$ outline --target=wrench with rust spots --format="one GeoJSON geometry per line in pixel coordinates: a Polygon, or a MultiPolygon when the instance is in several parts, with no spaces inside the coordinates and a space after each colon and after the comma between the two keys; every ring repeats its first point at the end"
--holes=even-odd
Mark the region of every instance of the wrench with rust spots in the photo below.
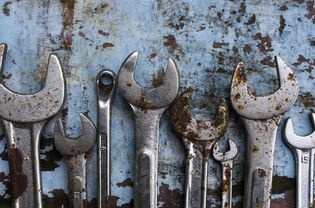
{"type": "Polygon", "coordinates": [[[83,134],[77,138],[74,139],[66,137],[64,133],[63,127],[61,119],[59,119],[55,127],[55,137],[54,139],[56,148],[63,156],[65,158],[68,170],[68,184],[70,208],[87,208],[88,206],[87,196],[86,173],[86,169],[87,155],[95,143],[96,137],[96,129],[93,123],[85,116],[81,113],[80,115],[83,129],[83,134]]]}
{"type": "MultiPolygon", "coordinates": [[[[290,148],[294,151],[296,163],[296,195],[296,208],[313,208],[314,206],[313,192],[314,178],[314,164],[315,142],[315,131],[307,136],[299,136],[294,133],[293,125],[291,119],[289,118],[286,123],[285,128],[284,137],[290,148]]],[[[315,113],[312,113],[312,119],[313,127],[315,127],[315,113]]]]}
{"type": "Polygon", "coordinates": [[[173,103],[170,109],[171,111],[171,121],[174,129],[183,140],[187,152],[186,171],[185,201],[185,208],[206,208],[208,164],[209,157],[213,146],[218,139],[225,133],[228,122],[228,108],[224,99],[221,99],[217,109],[216,115],[212,121],[204,121],[193,119],[189,111],[189,105],[192,98],[192,90],[188,89],[173,103]]]}
{"type": "Polygon", "coordinates": [[[235,71],[232,79],[230,96],[233,108],[240,116],[247,130],[247,163],[245,181],[244,208],[269,208],[270,206],[272,180],[274,152],[276,133],[283,114],[293,105],[298,95],[299,87],[298,82],[292,70],[285,64],[283,60],[276,56],[278,77],[279,81],[279,89],[273,93],[267,96],[257,97],[250,93],[247,87],[246,78],[244,74],[243,63],[239,63],[235,71]]]}
{"type": "MultiPolygon", "coordinates": [[[[40,167],[39,158],[39,141],[41,132],[46,123],[59,111],[64,101],[65,89],[65,83],[60,63],[56,55],[51,54],[49,58],[48,67],[45,84],[42,90],[33,94],[26,95],[13,92],[0,83],[0,116],[5,128],[5,133],[8,140],[8,148],[10,175],[10,185],[12,201],[12,207],[17,208],[42,208],[40,167]]],[[[0,44],[0,69],[3,70],[4,61],[6,54],[6,44],[0,44]]]]}
{"type": "Polygon", "coordinates": [[[137,83],[134,78],[134,70],[137,62],[138,52],[132,52],[123,63],[118,74],[118,87],[121,93],[130,105],[133,111],[135,120],[135,143],[136,147],[135,160],[135,171],[134,204],[135,208],[157,208],[157,178],[158,156],[158,144],[159,122],[162,115],[170,103],[176,98],[179,87],[179,77],[175,62],[170,58],[165,72],[164,82],[159,87],[153,88],[144,88],[137,83]]]}
{"type": "Polygon", "coordinates": [[[222,169],[222,208],[232,208],[232,180],[233,176],[232,172],[233,166],[233,159],[237,156],[238,150],[237,146],[236,145],[233,141],[234,140],[229,140],[229,146],[230,150],[224,153],[220,152],[218,142],[214,145],[213,152],[213,157],[218,161],[221,163],[222,169]]]}

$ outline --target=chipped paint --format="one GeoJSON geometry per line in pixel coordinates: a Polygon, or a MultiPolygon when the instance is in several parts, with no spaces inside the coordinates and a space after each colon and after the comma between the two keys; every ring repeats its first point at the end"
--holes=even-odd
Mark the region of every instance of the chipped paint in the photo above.
{"type": "MultiPolygon", "coordinates": [[[[60,114],[66,127],[67,134],[74,137],[80,135],[81,129],[78,112],[86,112],[92,120],[96,122],[96,107],[95,78],[99,71],[106,68],[117,72],[122,62],[129,53],[138,49],[141,53],[135,76],[140,84],[158,86],[162,81],[160,74],[164,69],[167,58],[174,58],[180,73],[181,92],[190,87],[197,89],[194,100],[201,109],[195,111],[209,118],[208,111],[214,112],[215,105],[212,98],[228,97],[232,72],[240,61],[244,62],[247,79],[252,91],[260,95],[269,94],[278,87],[273,56],[278,55],[292,68],[300,83],[300,93],[295,106],[284,117],[291,116],[299,134],[308,134],[312,128],[307,117],[308,110],[314,110],[315,44],[314,30],[315,12],[313,0],[275,1],[205,1],[162,1],[105,1],[101,0],[71,1],[31,1],[9,0],[1,2],[0,23],[0,42],[5,42],[10,46],[2,80],[10,89],[23,93],[37,92],[45,78],[46,62],[49,53],[57,53],[64,67],[67,85],[67,99],[64,110],[60,114]]],[[[132,207],[132,190],[134,158],[133,115],[118,91],[113,108],[113,150],[112,184],[113,188],[113,207],[132,207]]],[[[182,207],[183,199],[185,150],[181,141],[175,134],[171,128],[169,113],[165,114],[161,121],[159,148],[159,207],[182,207]]],[[[41,168],[43,176],[43,198],[45,207],[67,207],[66,167],[64,161],[53,146],[53,121],[48,124],[41,142],[41,168]]],[[[272,208],[285,207],[294,207],[294,159],[291,152],[283,142],[280,130],[276,141],[273,187],[272,208]]],[[[232,112],[225,139],[234,139],[241,151],[235,162],[233,203],[233,207],[242,207],[243,181],[246,138],[236,114],[232,112]]],[[[0,139],[0,207],[9,207],[10,199],[6,142],[1,134],[0,139]]],[[[214,207],[220,207],[220,167],[211,159],[209,163],[208,200],[214,207]]],[[[95,175],[96,153],[94,148],[88,159],[88,196],[92,208],[96,203],[95,175]]]]}

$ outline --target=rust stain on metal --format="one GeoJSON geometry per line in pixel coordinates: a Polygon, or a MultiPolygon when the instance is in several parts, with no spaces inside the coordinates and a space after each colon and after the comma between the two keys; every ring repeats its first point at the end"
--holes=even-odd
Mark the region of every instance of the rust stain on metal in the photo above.
{"type": "Polygon", "coordinates": [[[306,12],[305,17],[312,20],[313,24],[315,24],[315,13],[314,0],[310,0],[306,2],[307,6],[307,14],[306,12]]]}
{"type": "Polygon", "coordinates": [[[161,70],[158,70],[157,74],[153,74],[153,76],[152,83],[153,87],[158,87],[162,85],[164,80],[164,74],[165,74],[163,69],[159,69],[161,70]]]}
{"type": "Polygon", "coordinates": [[[40,163],[41,165],[41,170],[44,171],[53,171],[57,168],[59,167],[59,161],[63,160],[62,159],[62,155],[56,150],[54,146],[54,142],[53,138],[41,138],[40,147],[40,154],[46,157],[41,157],[40,163]],[[45,153],[44,151],[45,149],[45,153]]]}
{"type": "Polygon", "coordinates": [[[260,150],[260,148],[258,146],[254,145],[252,149],[252,152],[255,153],[259,152],[260,150]]]}
{"type": "Polygon", "coordinates": [[[110,48],[115,46],[111,43],[107,42],[105,43],[103,43],[102,47],[105,48],[110,48]]]}
{"type": "Polygon", "coordinates": [[[9,5],[13,3],[9,1],[7,2],[5,2],[2,7],[3,14],[6,16],[10,16],[10,12],[9,5]]]}
{"type": "Polygon", "coordinates": [[[103,35],[101,36],[106,36],[106,37],[110,35],[111,34],[102,30],[98,30],[98,34],[103,35]]]}
{"type": "Polygon", "coordinates": [[[230,43],[220,42],[216,42],[214,41],[212,45],[213,48],[222,48],[224,46],[228,46],[229,44],[230,43]]]}
{"type": "Polygon", "coordinates": [[[20,197],[22,193],[26,191],[27,187],[27,178],[23,171],[23,166],[22,168],[23,162],[23,157],[22,152],[18,149],[14,147],[11,147],[8,153],[9,153],[9,157],[10,181],[10,191],[12,199],[16,200],[20,197]]]}
{"type": "Polygon", "coordinates": [[[252,50],[250,45],[249,44],[245,44],[243,48],[244,53],[245,53],[249,54],[252,50]]]}
{"type": "Polygon", "coordinates": [[[134,182],[130,179],[132,178],[128,178],[122,182],[117,183],[117,186],[120,187],[125,187],[129,186],[130,187],[134,187],[134,182]]]}
{"type": "Polygon", "coordinates": [[[256,21],[256,16],[254,13],[250,18],[245,24],[248,25],[254,24],[256,21]]]}
{"type": "Polygon", "coordinates": [[[61,32],[61,36],[63,39],[63,43],[66,50],[70,50],[71,52],[72,42],[73,28],[74,12],[75,4],[75,0],[61,0],[62,8],[63,27],[61,32]]]}
{"type": "Polygon", "coordinates": [[[303,104],[305,107],[310,108],[315,108],[315,99],[313,95],[309,92],[304,92],[306,93],[303,93],[299,95],[297,100],[298,102],[303,104]]]}
{"type": "Polygon", "coordinates": [[[179,189],[170,190],[169,185],[162,182],[162,183],[159,189],[159,193],[158,198],[159,204],[162,204],[161,208],[180,208],[184,207],[184,196],[183,192],[179,191],[179,189]]]}
{"type": "Polygon", "coordinates": [[[286,25],[285,20],[283,16],[284,15],[280,15],[280,25],[278,31],[279,29],[280,36],[282,34],[286,25]]]}
{"type": "Polygon", "coordinates": [[[260,50],[262,52],[269,52],[273,51],[271,40],[270,36],[268,34],[265,36],[264,36],[260,33],[256,33],[254,37],[253,35],[253,40],[255,40],[259,41],[258,45],[257,46],[260,50]]]}
{"type": "Polygon", "coordinates": [[[169,53],[173,53],[177,47],[178,46],[176,40],[176,38],[172,35],[166,35],[168,36],[163,36],[164,40],[165,38],[164,44],[168,49],[169,53]]]}
{"type": "Polygon", "coordinates": [[[148,111],[146,110],[152,109],[153,105],[152,101],[148,100],[147,99],[146,101],[144,96],[140,96],[137,100],[137,105],[144,109],[146,113],[148,111]]]}

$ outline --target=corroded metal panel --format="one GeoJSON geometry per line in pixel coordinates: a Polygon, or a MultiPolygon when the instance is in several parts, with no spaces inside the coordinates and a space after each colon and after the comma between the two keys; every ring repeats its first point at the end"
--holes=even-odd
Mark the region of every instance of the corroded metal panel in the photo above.
{"type": "MultiPolygon", "coordinates": [[[[198,117],[206,119],[211,116],[220,97],[228,98],[232,73],[239,61],[243,60],[251,89],[259,95],[268,94],[277,88],[276,70],[273,56],[278,55],[294,70],[300,82],[300,94],[294,107],[284,117],[292,116],[298,134],[306,134],[311,131],[308,113],[315,108],[314,94],[315,38],[315,9],[313,0],[291,0],[243,1],[239,0],[205,1],[183,1],[147,0],[143,1],[63,0],[31,0],[27,1],[15,0],[1,0],[0,27],[0,41],[8,44],[8,55],[3,72],[3,82],[12,90],[23,93],[38,92],[45,77],[46,67],[49,53],[56,53],[60,58],[66,75],[67,89],[66,103],[60,115],[65,123],[68,136],[78,136],[81,130],[79,112],[85,112],[96,123],[96,101],[95,78],[101,69],[110,69],[117,72],[124,58],[134,50],[140,51],[139,61],[136,72],[136,78],[142,85],[157,85],[162,81],[163,71],[169,57],[173,58],[179,68],[181,91],[190,87],[194,89],[195,113],[198,117]]],[[[118,207],[132,207],[134,143],[133,136],[133,117],[129,107],[117,91],[113,108],[112,153],[112,185],[114,200],[118,207]]],[[[184,147],[181,141],[171,129],[168,111],[161,119],[159,147],[159,192],[158,199],[160,208],[183,207],[183,195],[185,163],[184,147]]],[[[67,176],[65,163],[53,145],[52,121],[46,128],[41,143],[41,164],[45,207],[59,207],[67,201],[67,176]]],[[[282,131],[277,134],[275,156],[272,207],[294,207],[295,176],[293,155],[282,139],[282,131]]],[[[236,160],[233,179],[234,189],[233,198],[235,207],[241,207],[243,190],[246,138],[240,121],[232,111],[228,131],[223,138],[235,140],[240,151],[236,160]]],[[[8,189],[9,172],[5,138],[1,135],[0,146],[0,207],[9,207],[10,193],[8,189]]],[[[209,164],[208,195],[209,207],[220,207],[221,182],[220,165],[212,159],[209,164]]],[[[96,152],[94,148],[88,159],[88,196],[92,208],[96,204],[96,152]]],[[[283,120],[279,128],[283,128],[283,120]]]]}

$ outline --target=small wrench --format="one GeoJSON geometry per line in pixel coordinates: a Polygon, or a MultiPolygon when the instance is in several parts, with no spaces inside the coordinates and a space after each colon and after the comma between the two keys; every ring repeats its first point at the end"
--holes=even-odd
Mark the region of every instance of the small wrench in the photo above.
{"type": "Polygon", "coordinates": [[[177,98],[170,108],[171,116],[171,120],[173,128],[183,140],[187,152],[186,167],[185,203],[185,208],[206,208],[207,196],[207,186],[208,164],[209,157],[214,143],[225,133],[228,122],[228,108],[224,99],[221,99],[214,118],[212,121],[204,121],[193,119],[189,111],[190,103],[192,99],[192,90],[188,88],[182,95],[177,98]]]}
{"type": "MultiPolygon", "coordinates": [[[[295,159],[297,164],[296,173],[297,182],[296,199],[296,208],[314,208],[313,200],[314,170],[313,166],[314,162],[315,144],[315,131],[307,136],[299,136],[294,133],[293,125],[291,119],[289,118],[286,123],[285,128],[285,139],[288,144],[295,153],[295,159]]],[[[315,113],[312,113],[312,122],[314,128],[315,126],[315,113]]]]}
{"type": "Polygon", "coordinates": [[[246,79],[243,67],[243,63],[239,63],[235,71],[232,79],[230,96],[233,108],[240,116],[247,130],[247,163],[245,179],[244,208],[269,208],[270,206],[273,166],[273,161],[276,133],[283,114],[293,105],[298,95],[299,87],[298,82],[292,70],[285,64],[283,60],[276,56],[277,69],[279,81],[279,87],[277,91],[267,96],[258,97],[251,94],[247,87],[246,79]]]}
{"type": "Polygon", "coordinates": [[[102,70],[98,75],[96,81],[96,86],[98,99],[97,120],[97,157],[98,179],[98,208],[110,207],[111,187],[111,109],[115,91],[116,83],[116,77],[115,73],[109,70],[102,70]]]}
{"type": "Polygon", "coordinates": [[[214,145],[213,152],[213,156],[216,160],[220,162],[222,166],[222,208],[232,208],[232,182],[233,172],[232,174],[233,166],[233,159],[237,156],[238,150],[237,146],[236,145],[233,141],[234,140],[229,140],[229,144],[230,150],[224,153],[220,152],[218,142],[214,145]]]}
{"type": "MultiPolygon", "coordinates": [[[[48,67],[45,84],[42,90],[33,94],[26,95],[13,92],[0,83],[0,116],[5,128],[5,133],[8,140],[8,148],[10,175],[10,186],[12,201],[12,207],[17,208],[42,208],[42,200],[41,195],[42,191],[41,184],[40,168],[39,149],[39,143],[41,131],[45,125],[60,109],[64,101],[65,89],[65,83],[61,66],[57,56],[50,54],[48,62],[48,67]]],[[[6,53],[6,44],[0,44],[0,68],[2,72],[6,53]]]]}
{"type": "Polygon", "coordinates": [[[135,172],[134,203],[135,208],[157,208],[157,178],[158,156],[158,144],[159,122],[162,115],[170,103],[176,98],[179,87],[179,76],[175,62],[171,59],[168,60],[168,64],[166,70],[163,84],[155,88],[144,88],[137,83],[134,78],[134,70],[137,62],[138,52],[132,52],[123,63],[118,74],[118,87],[121,93],[130,105],[133,111],[135,119],[135,143],[136,147],[135,160],[135,172]]]}
{"type": "Polygon", "coordinates": [[[88,206],[87,196],[86,175],[86,169],[87,155],[95,143],[96,137],[96,129],[94,125],[84,114],[80,113],[81,120],[83,129],[83,134],[75,139],[69,138],[65,135],[61,119],[60,118],[55,126],[54,134],[55,134],[54,140],[56,149],[62,154],[66,162],[68,171],[68,185],[69,203],[70,208],[87,208],[88,206]]]}

